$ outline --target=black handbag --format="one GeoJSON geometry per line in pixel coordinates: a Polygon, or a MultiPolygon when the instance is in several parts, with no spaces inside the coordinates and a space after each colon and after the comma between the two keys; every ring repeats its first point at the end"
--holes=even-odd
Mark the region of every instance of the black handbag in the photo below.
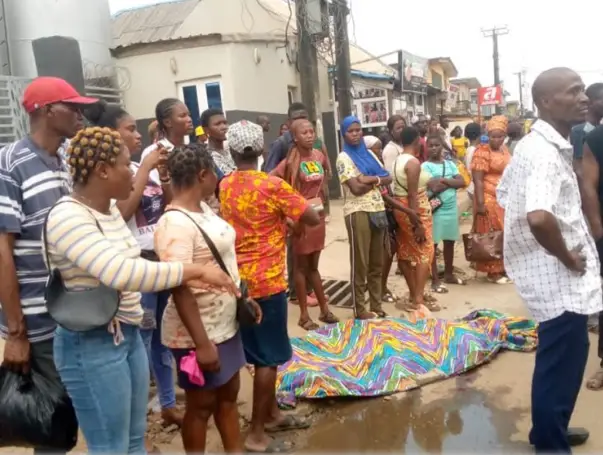
{"type": "Polygon", "coordinates": [[[62,203],[73,203],[86,208],[93,218],[100,232],[104,234],[103,230],[91,211],[87,209],[84,205],[74,201],[60,201],[49,210],[44,225],[44,243],[45,255],[49,276],[46,286],[45,293],[46,307],[51,318],[60,326],[68,330],[76,332],[84,332],[108,325],[118,312],[120,301],[120,292],[105,285],[101,282],[94,288],[79,290],[68,290],[65,286],[59,268],[51,269],[51,265],[48,251],[47,228],[48,218],[53,208],[62,203]]]}
{"type": "MultiPolygon", "coordinates": [[[[247,286],[244,280],[241,280],[239,287],[241,295],[236,299],[236,317],[239,325],[245,327],[257,324],[257,315],[254,307],[249,301],[248,291],[247,286]]],[[[189,214],[182,210],[171,208],[165,212],[176,211],[181,213],[188,217],[195,225],[203,237],[214,258],[222,270],[228,275],[232,277],[215,245],[209,236],[189,214]]]]}

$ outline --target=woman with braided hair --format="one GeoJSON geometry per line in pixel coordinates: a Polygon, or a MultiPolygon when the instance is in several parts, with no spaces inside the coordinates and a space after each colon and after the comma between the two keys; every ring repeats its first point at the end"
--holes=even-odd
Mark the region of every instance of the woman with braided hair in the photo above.
{"type": "MultiPolygon", "coordinates": [[[[135,176],[133,190],[128,198],[117,202],[117,207],[141,249],[141,256],[147,260],[159,261],[154,249],[153,234],[158,221],[172,197],[169,176],[166,168],[167,150],[160,146],[147,154],[140,164],[132,162],[130,167],[135,176]],[[163,177],[160,185],[150,177],[151,172],[158,169],[161,176],[168,176],[168,180],[163,177]]],[[[144,315],[140,328],[142,337],[148,352],[151,370],[157,386],[157,396],[161,409],[161,416],[164,424],[181,426],[182,422],[182,414],[176,407],[176,397],[174,381],[173,360],[170,350],[161,343],[161,321],[170,293],[169,289],[159,292],[142,293],[141,299],[144,315]]],[[[112,106],[101,102],[86,112],[86,117],[96,126],[107,127],[118,131],[124,144],[133,155],[139,153],[141,146],[141,136],[137,130],[135,119],[120,106],[112,106]]]]}
{"type": "Polygon", "coordinates": [[[130,154],[118,132],[108,128],[90,127],[79,131],[71,141],[66,157],[73,180],[73,194],[60,199],[50,210],[45,228],[45,245],[50,270],[58,269],[67,290],[95,289],[100,283],[120,292],[119,309],[109,326],[78,332],[59,327],[56,331],[54,342],[54,360],[61,379],[71,399],[90,452],[143,453],[149,383],[149,364],[139,329],[143,314],[139,292],[156,292],[196,280],[200,281],[199,286],[225,288],[235,295],[239,292],[231,278],[219,269],[201,264],[166,263],[148,261],[140,257],[140,248],[112,200],[126,200],[131,194],[133,181],[130,166],[130,154]]]}
{"type": "MultiPolygon", "coordinates": [[[[178,384],[186,393],[186,408],[182,430],[183,447],[187,453],[203,453],[205,449],[208,419],[213,415],[221,435],[224,448],[227,453],[242,453],[243,449],[239,425],[237,398],[240,384],[239,371],[245,363],[245,359],[241,337],[236,319],[236,298],[228,293],[200,287],[182,286],[173,291],[163,317],[162,342],[172,350],[178,371],[178,384]],[[198,384],[190,380],[189,375],[180,370],[180,360],[191,353],[195,353],[197,362],[204,375],[204,384],[198,384]]],[[[204,202],[215,190],[217,179],[212,158],[205,144],[191,144],[174,148],[168,160],[168,166],[172,181],[174,198],[159,222],[155,235],[155,247],[162,261],[204,264],[219,268],[219,264],[210,247],[210,241],[236,284],[241,285],[235,250],[236,233],[233,227],[223,220],[204,202]]],[[[261,311],[256,304],[256,311],[261,315],[261,311]]]]}
{"type": "MultiPolygon", "coordinates": [[[[164,147],[169,154],[175,147],[184,145],[186,141],[186,137],[192,133],[194,129],[192,119],[189,111],[186,105],[178,99],[174,98],[167,98],[161,100],[156,106],[155,113],[157,124],[157,135],[159,140],[143,150],[140,159],[142,163],[147,155],[151,153],[159,147],[164,147]]],[[[169,183],[169,175],[165,166],[161,166],[150,173],[150,178],[154,180],[157,184],[169,183]]]]}

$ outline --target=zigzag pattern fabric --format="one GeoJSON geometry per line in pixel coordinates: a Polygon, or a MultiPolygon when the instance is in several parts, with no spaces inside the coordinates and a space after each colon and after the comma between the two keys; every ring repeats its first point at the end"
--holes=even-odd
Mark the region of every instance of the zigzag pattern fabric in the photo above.
{"type": "Polygon", "coordinates": [[[294,407],[298,398],[313,399],[332,397],[368,397],[385,395],[408,390],[467,371],[489,361],[502,349],[517,351],[531,351],[537,347],[537,324],[529,319],[507,316],[494,310],[476,310],[459,320],[448,320],[432,318],[423,319],[413,322],[400,318],[360,321],[350,320],[323,327],[300,338],[292,339],[293,358],[280,368],[277,381],[277,399],[282,407],[294,407]]]}

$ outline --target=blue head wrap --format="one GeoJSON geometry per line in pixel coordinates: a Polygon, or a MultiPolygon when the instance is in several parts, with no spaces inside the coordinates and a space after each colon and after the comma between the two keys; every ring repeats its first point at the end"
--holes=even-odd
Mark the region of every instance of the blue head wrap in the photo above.
{"type": "Polygon", "coordinates": [[[360,120],[354,116],[347,116],[341,124],[341,133],[343,137],[343,150],[351,159],[361,174],[366,176],[387,177],[390,175],[389,174],[368,150],[363,140],[358,144],[353,145],[346,142],[345,138],[345,134],[353,123],[361,124],[360,120]]]}

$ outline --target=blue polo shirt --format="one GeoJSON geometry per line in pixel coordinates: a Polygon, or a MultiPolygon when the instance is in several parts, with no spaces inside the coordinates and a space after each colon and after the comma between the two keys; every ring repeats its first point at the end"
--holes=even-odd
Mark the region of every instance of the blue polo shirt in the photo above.
{"type": "MultiPolygon", "coordinates": [[[[44,295],[48,274],[42,254],[42,233],[46,215],[55,202],[63,196],[70,193],[70,177],[62,157],[64,151],[60,150],[55,158],[35,145],[31,139],[27,137],[0,149],[0,232],[14,234],[15,240],[13,255],[19,283],[19,291],[22,309],[26,320],[29,341],[36,342],[52,339],[56,325],[47,312],[44,295]]],[[[0,335],[6,338],[7,328],[4,314],[0,308],[0,335]]]]}

